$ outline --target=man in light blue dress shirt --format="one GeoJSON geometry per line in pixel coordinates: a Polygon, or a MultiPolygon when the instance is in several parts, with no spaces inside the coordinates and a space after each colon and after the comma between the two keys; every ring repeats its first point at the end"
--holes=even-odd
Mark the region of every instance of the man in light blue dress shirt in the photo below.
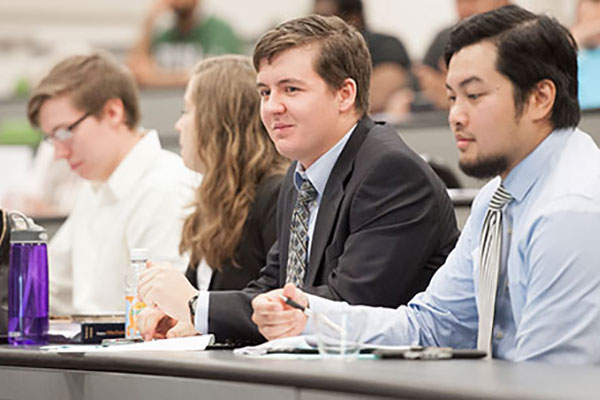
{"type": "MultiPolygon", "coordinates": [[[[565,28],[548,16],[536,15],[516,6],[509,6],[465,20],[452,33],[445,57],[449,70],[446,83],[450,104],[449,122],[457,141],[460,166],[468,174],[478,177],[495,177],[480,191],[473,204],[471,215],[454,250],[433,278],[427,289],[397,309],[354,306],[303,293],[292,285],[287,284],[282,293],[317,312],[350,311],[352,329],[360,329],[363,341],[381,344],[439,346],[474,348],[477,342],[480,303],[477,298],[481,233],[487,208],[494,192],[501,183],[513,199],[504,209],[503,242],[492,335],[492,357],[517,361],[528,360],[575,364],[600,364],[600,250],[597,233],[600,226],[600,152],[590,137],[576,128],[580,118],[577,96],[577,57],[573,39],[565,28]]],[[[261,332],[270,339],[313,331],[313,322],[298,310],[288,307],[283,311],[273,312],[260,306],[263,302],[257,297],[254,302],[254,318],[261,332]]],[[[282,291],[274,291],[261,296],[277,297],[282,291]]]]}

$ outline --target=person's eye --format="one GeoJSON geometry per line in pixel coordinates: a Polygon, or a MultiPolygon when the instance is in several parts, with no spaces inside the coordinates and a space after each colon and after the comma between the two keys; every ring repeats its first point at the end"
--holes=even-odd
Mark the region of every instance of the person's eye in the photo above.
{"type": "Polygon", "coordinates": [[[71,137],[71,133],[68,129],[60,128],[62,129],[57,129],[51,137],[55,140],[60,141],[64,141],[70,138],[71,137]]]}
{"type": "Polygon", "coordinates": [[[270,90],[266,89],[260,89],[258,92],[260,97],[268,97],[270,94],[270,90]]]}
{"type": "Polygon", "coordinates": [[[286,92],[289,93],[294,93],[299,91],[300,89],[296,87],[292,86],[287,86],[285,89],[286,92]]]}
{"type": "Polygon", "coordinates": [[[467,97],[471,100],[478,100],[482,95],[482,93],[471,93],[473,94],[468,94],[467,97]]]}
{"type": "Polygon", "coordinates": [[[449,95],[451,94],[447,95],[447,98],[450,103],[454,103],[456,99],[456,96],[454,95],[449,95]]]}

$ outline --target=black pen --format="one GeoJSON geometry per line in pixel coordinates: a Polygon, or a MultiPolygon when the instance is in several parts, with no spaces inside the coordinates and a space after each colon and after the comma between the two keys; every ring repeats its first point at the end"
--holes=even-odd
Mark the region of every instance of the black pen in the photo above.
{"type": "Polygon", "coordinates": [[[282,300],[288,305],[294,308],[301,310],[305,314],[310,317],[313,316],[312,310],[311,310],[307,307],[301,305],[295,301],[283,295],[280,295],[281,300],[282,300]]]}

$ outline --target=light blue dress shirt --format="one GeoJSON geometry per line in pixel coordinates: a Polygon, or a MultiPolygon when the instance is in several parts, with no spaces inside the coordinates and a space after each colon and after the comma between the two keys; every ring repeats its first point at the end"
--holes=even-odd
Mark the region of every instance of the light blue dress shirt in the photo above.
{"type": "Polygon", "coordinates": [[[312,204],[309,210],[310,212],[308,226],[308,258],[310,258],[311,246],[314,230],[318,212],[326,185],[330,174],[342,151],[356,126],[356,123],[337,143],[322,156],[313,163],[309,168],[305,170],[300,163],[296,163],[296,168],[294,176],[294,185],[297,191],[299,191],[303,181],[307,179],[313,186],[317,192],[316,202],[312,204]]]}
{"type": "MultiPolygon", "coordinates": [[[[600,151],[588,135],[578,130],[556,130],[511,171],[502,184],[515,199],[505,208],[503,266],[500,277],[492,344],[493,357],[517,361],[530,360],[574,364],[600,364],[600,188],[600,151]]],[[[351,311],[352,329],[360,329],[362,338],[368,342],[399,345],[408,344],[476,348],[478,321],[477,289],[479,273],[479,242],[484,217],[489,202],[500,181],[497,177],[483,188],[474,201],[471,214],[456,247],[449,256],[445,264],[436,273],[426,291],[415,296],[408,305],[393,309],[352,306],[309,295],[310,308],[317,312],[331,312],[339,308],[351,311]]],[[[310,319],[304,332],[314,331],[310,319]]]]}
{"type": "MultiPolygon", "coordinates": [[[[316,203],[310,208],[309,223],[309,247],[308,257],[310,257],[310,249],[319,207],[328,179],[335,164],[355,128],[358,124],[354,124],[350,129],[337,143],[318,159],[306,170],[297,161],[294,177],[294,187],[299,191],[303,179],[308,179],[316,189],[317,193],[316,203]]],[[[203,333],[209,333],[208,319],[209,301],[210,296],[208,291],[200,291],[198,298],[195,319],[195,327],[198,332],[203,333]]]]}

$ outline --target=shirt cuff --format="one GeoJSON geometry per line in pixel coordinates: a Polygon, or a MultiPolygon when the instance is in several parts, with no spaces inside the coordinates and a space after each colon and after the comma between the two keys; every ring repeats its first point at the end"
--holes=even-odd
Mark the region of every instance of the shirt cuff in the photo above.
{"type": "MultiPolygon", "coordinates": [[[[330,300],[317,296],[305,293],[308,301],[308,307],[311,311],[319,313],[328,313],[334,311],[338,311],[343,309],[348,306],[346,302],[334,301],[330,300]]],[[[303,335],[312,334],[316,334],[316,328],[313,322],[314,318],[309,317],[302,333],[303,335]]]]}
{"type": "Polygon", "coordinates": [[[209,291],[200,291],[198,294],[198,298],[197,303],[194,323],[196,331],[203,334],[208,334],[208,318],[209,296],[209,291]]]}

